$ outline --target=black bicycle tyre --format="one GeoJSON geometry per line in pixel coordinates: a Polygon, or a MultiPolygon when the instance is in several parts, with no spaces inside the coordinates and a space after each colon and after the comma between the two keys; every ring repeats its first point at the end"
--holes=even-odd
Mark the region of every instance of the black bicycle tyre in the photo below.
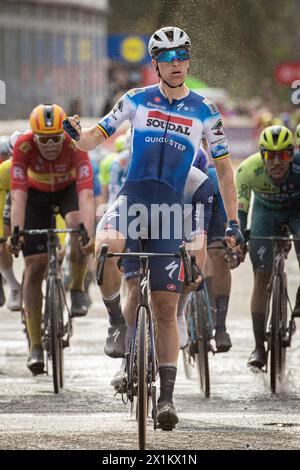
{"type": "Polygon", "coordinates": [[[281,301],[280,297],[281,287],[281,281],[279,276],[275,275],[273,279],[272,288],[272,303],[271,320],[270,351],[270,382],[271,392],[275,394],[277,390],[277,383],[279,376],[279,367],[280,341],[279,337],[281,301]]]}
{"type": "Polygon", "coordinates": [[[148,410],[148,371],[149,345],[148,341],[149,333],[148,317],[146,307],[141,306],[138,313],[137,337],[136,340],[137,362],[137,382],[138,386],[137,395],[138,434],[139,446],[140,451],[146,449],[146,429],[148,410]]]}
{"type": "Polygon", "coordinates": [[[62,282],[59,278],[58,280],[56,280],[58,286],[59,298],[60,305],[59,312],[59,332],[60,354],[59,356],[60,360],[60,388],[64,388],[64,348],[63,344],[64,330],[64,317],[63,319],[64,303],[63,298],[64,298],[62,290],[63,288],[62,282]]]}
{"type": "Polygon", "coordinates": [[[281,301],[280,322],[279,338],[280,342],[279,355],[279,379],[282,383],[285,374],[286,358],[286,345],[283,344],[283,340],[286,336],[287,332],[287,297],[286,274],[284,274],[285,277],[283,283],[281,283],[281,293],[280,297],[281,301]]]}
{"type": "Polygon", "coordinates": [[[63,384],[62,376],[63,370],[63,350],[62,337],[60,329],[60,324],[59,319],[63,316],[60,291],[57,280],[51,276],[48,280],[48,286],[47,290],[48,296],[47,300],[48,312],[48,322],[49,320],[48,330],[52,368],[53,385],[55,394],[58,394],[62,384],[63,384]]]}
{"type": "Polygon", "coordinates": [[[195,299],[195,313],[194,317],[195,323],[195,329],[197,340],[197,349],[196,360],[199,377],[200,391],[203,392],[205,397],[208,398],[210,397],[210,386],[209,363],[208,352],[209,354],[208,339],[208,315],[205,297],[204,298],[204,293],[202,290],[194,293],[195,299]]]}

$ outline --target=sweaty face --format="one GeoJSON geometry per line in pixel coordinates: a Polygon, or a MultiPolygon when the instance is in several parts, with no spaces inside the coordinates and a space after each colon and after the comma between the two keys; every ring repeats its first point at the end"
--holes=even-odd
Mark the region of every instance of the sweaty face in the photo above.
{"type": "Polygon", "coordinates": [[[60,154],[62,150],[64,139],[63,134],[59,134],[54,136],[35,136],[35,140],[37,144],[40,151],[42,157],[49,161],[54,161],[60,154]]]}

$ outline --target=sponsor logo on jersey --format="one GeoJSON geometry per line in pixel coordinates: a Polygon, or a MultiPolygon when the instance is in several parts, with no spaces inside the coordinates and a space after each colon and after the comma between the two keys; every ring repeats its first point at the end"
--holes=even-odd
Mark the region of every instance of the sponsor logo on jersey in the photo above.
{"type": "Polygon", "coordinates": [[[85,163],[84,163],[80,166],[79,170],[78,175],[79,182],[81,180],[89,179],[91,176],[91,170],[89,165],[85,163]]]}
{"type": "Polygon", "coordinates": [[[211,113],[212,114],[216,114],[218,113],[218,109],[216,105],[211,101],[207,98],[206,97],[203,101],[203,103],[205,103],[208,107],[211,113]]]}
{"type": "Polygon", "coordinates": [[[123,111],[124,103],[123,99],[120,99],[116,105],[113,109],[112,114],[113,119],[117,120],[117,117],[114,115],[117,114],[118,112],[122,113],[123,111]]]}
{"type": "Polygon", "coordinates": [[[225,137],[214,141],[212,141],[209,143],[213,145],[218,144],[225,144],[226,142],[226,141],[225,137]]]}
{"type": "Polygon", "coordinates": [[[26,174],[25,170],[22,166],[16,165],[14,165],[12,171],[12,176],[14,181],[26,181],[26,174]]]}
{"type": "Polygon", "coordinates": [[[176,285],[171,283],[170,284],[166,284],[168,285],[166,286],[167,290],[171,291],[175,291],[176,289],[176,285]]]}
{"type": "Polygon", "coordinates": [[[169,271],[168,275],[170,279],[173,279],[173,275],[175,270],[178,269],[179,265],[174,261],[172,261],[169,265],[164,268],[166,269],[164,270],[169,271]]]}
{"type": "Polygon", "coordinates": [[[108,230],[114,228],[114,226],[112,224],[106,223],[103,228],[103,230],[108,230]]]}
{"type": "Polygon", "coordinates": [[[221,120],[220,118],[212,128],[212,129],[214,132],[215,130],[214,135],[224,135],[223,129],[222,127],[223,125],[221,120]]]}
{"type": "Polygon", "coordinates": [[[145,138],[145,142],[148,143],[165,143],[170,145],[181,151],[184,151],[186,148],[186,146],[171,139],[167,137],[152,137],[148,136],[146,137],[145,138]]]}
{"type": "Polygon", "coordinates": [[[260,261],[262,262],[265,254],[266,252],[266,247],[262,245],[257,252],[257,253],[259,256],[260,261]]]}
{"type": "Polygon", "coordinates": [[[154,97],[154,102],[156,103],[160,103],[161,102],[161,98],[159,96],[155,96],[157,97],[154,97]]]}
{"type": "Polygon", "coordinates": [[[163,113],[159,111],[148,111],[147,125],[148,127],[152,127],[166,129],[182,134],[189,136],[190,134],[190,127],[192,127],[193,122],[191,119],[183,118],[179,116],[169,115],[163,113]]]}
{"type": "Polygon", "coordinates": [[[24,153],[26,154],[31,148],[30,143],[28,141],[24,141],[19,147],[19,151],[20,150],[24,153]]]}
{"type": "Polygon", "coordinates": [[[149,101],[147,103],[148,108],[149,107],[150,107],[163,110],[166,111],[166,106],[157,104],[155,103],[153,103],[149,101]]]}

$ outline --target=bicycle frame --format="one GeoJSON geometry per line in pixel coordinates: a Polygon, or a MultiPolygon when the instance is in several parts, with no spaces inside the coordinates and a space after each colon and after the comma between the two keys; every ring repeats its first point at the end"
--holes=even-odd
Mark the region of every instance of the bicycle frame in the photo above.
{"type": "MultiPolygon", "coordinates": [[[[108,253],[108,245],[103,245],[98,260],[96,279],[99,286],[103,285],[104,266],[107,257],[117,257],[124,258],[129,257],[140,258],[139,274],[138,305],[136,309],[136,319],[134,332],[130,351],[126,355],[127,388],[125,392],[121,387],[120,392],[126,395],[131,404],[131,411],[133,411],[134,397],[136,394],[138,404],[142,396],[152,397],[154,429],[157,427],[156,416],[156,388],[154,384],[156,379],[157,371],[157,364],[155,342],[154,325],[152,315],[150,296],[150,281],[149,258],[158,257],[173,257],[182,258],[181,254],[167,253],[147,253],[143,252],[144,244],[140,239],[141,252],[133,253],[108,253]],[[141,357],[137,352],[137,348],[138,338],[145,338],[145,331],[150,337],[149,348],[142,346],[138,353],[142,352],[142,357],[145,358],[144,351],[148,351],[147,362],[144,358],[140,363],[139,361],[141,357]],[[146,366],[146,391],[143,385],[141,395],[139,389],[141,383],[144,384],[143,380],[141,381],[141,377],[143,377],[142,366],[139,370],[139,364],[146,366]],[[139,316],[143,310],[140,322],[144,325],[146,311],[146,323],[148,328],[142,329],[138,331],[139,323],[139,316]]],[[[144,449],[146,440],[145,435],[146,424],[144,408],[145,399],[142,399],[143,412],[138,411],[139,431],[139,440],[140,448],[144,449]]]]}
{"type": "Polygon", "coordinates": [[[136,310],[136,314],[135,327],[131,344],[130,352],[126,354],[127,384],[127,397],[131,403],[131,411],[133,411],[133,404],[135,392],[137,386],[136,361],[136,355],[137,329],[139,321],[139,314],[142,307],[146,308],[147,316],[147,320],[149,329],[150,349],[149,347],[148,366],[147,377],[148,389],[147,394],[151,394],[154,412],[154,430],[157,426],[156,419],[156,388],[154,384],[157,376],[157,361],[155,341],[154,325],[152,311],[150,305],[150,283],[149,256],[141,254],[139,255],[140,264],[138,282],[139,289],[138,292],[138,304],[136,310]]]}
{"type": "MultiPolygon", "coordinates": [[[[278,320],[280,336],[276,341],[279,341],[280,347],[284,350],[291,345],[291,340],[294,329],[294,318],[290,300],[288,296],[285,269],[285,251],[284,243],[287,242],[292,243],[300,240],[297,238],[292,238],[289,236],[278,236],[270,237],[250,236],[250,232],[246,231],[246,241],[253,240],[261,240],[273,242],[273,265],[269,283],[267,289],[268,295],[267,308],[265,322],[265,340],[267,343],[267,356],[268,356],[274,344],[272,338],[272,325],[277,324],[273,318],[273,310],[271,304],[271,296],[274,295],[273,288],[274,283],[277,278],[280,282],[280,286],[281,294],[280,301],[285,303],[279,308],[287,309],[287,304],[289,306],[291,314],[289,316],[286,309],[285,312],[285,319],[282,325],[282,319],[280,316],[278,320]]],[[[268,372],[268,362],[267,360],[265,369],[261,369],[265,372],[268,372]]],[[[272,391],[275,392],[276,386],[276,379],[274,379],[274,383],[272,391]]],[[[277,337],[277,326],[276,328],[276,335],[277,337]]]]}
{"type": "Polygon", "coordinates": [[[17,245],[19,237],[22,235],[34,236],[35,235],[47,235],[48,261],[48,272],[46,284],[46,300],[44,308],[44,325],[43,344],[46,355],[47,374],[48,372],[48,359],[51,358],[53,371],[53,375],[54,393],[59,393],[59,389],[63,387],[63,349],[69,345],[69,340],[73,333],[71,315],[66,301],[64,287],[59,273],[57,248],[59,243],[57,233],[80,233],[82,237],[87,235],[83,224],[79,224],[79,229],[55,229],[55,208],[52,208],[52,227],[48,229],[27,229],[20,231],[18,226],[14,226],[13,237],[13,244],[17,245]],[[63,312],[66,305],[68,313],[68,319],[65,324],[63,312]]]}

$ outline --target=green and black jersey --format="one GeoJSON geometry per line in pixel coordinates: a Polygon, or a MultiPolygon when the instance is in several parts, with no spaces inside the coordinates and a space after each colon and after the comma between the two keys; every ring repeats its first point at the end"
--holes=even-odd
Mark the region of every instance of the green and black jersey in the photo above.
{"type": "Polygon", "coordinates": [[[277,185],[271,178],[267,172],[259,152],[245,159],[239,166],[237,171],[236,180],[238,196],[238,206],[239,210],[248,213],[252,190],[256,199],[264,206],[270,209],[276,210],[282,210],[294,208],[298,204],[300,204],[300,153],[295,154],[294,159],[290,166],[288,173],[284,181],[277,185]]]}

